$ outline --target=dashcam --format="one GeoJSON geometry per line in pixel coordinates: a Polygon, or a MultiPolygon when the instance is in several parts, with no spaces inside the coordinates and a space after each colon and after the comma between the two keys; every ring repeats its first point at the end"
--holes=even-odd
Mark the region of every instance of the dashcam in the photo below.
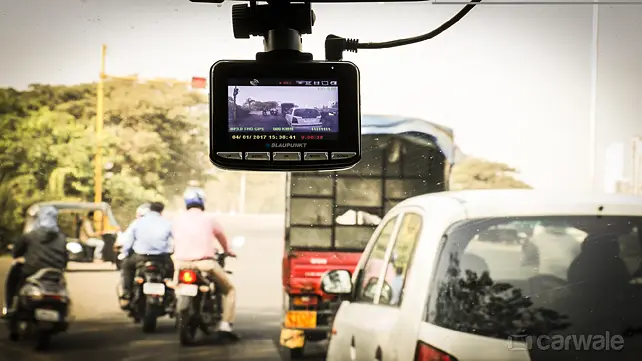
{"type": "Polygon", "coordinates": [[[210,73],[210,157],[213,163],[220,168],[232,170],[290,171],[315,170],[337,170],[349,168],[360,161],[360,97],[358,68],[351,62],[319,62],[315,61],[274,63],[267,65],[261,62],[224,60],[213,64],[210,73]]]}

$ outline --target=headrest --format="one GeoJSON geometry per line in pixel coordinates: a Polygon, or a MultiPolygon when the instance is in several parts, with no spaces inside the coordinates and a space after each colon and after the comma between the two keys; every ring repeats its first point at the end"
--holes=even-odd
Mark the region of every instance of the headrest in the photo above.
{"type": "Polygon", "coordinates": [[[617,235],[613,234],[603,234],[599,235],[593,235],[586,237],[582,244],[581,251],[581,256],[588,256],[592,257],[594,255],[603,258],[614,257],[619,257],[620,253],[620,248],[617,235]]]}
{"type": "Polygon", "coordinates": [[[462,274],[465,274],[465,270],[469,270],[475,273],[479,277],[485,272],[489,272],[489,268],[488,265],[483,258],[474,254],[470,253],[465,253],[461,256],[460,263],[460,269],[462,274]]]}

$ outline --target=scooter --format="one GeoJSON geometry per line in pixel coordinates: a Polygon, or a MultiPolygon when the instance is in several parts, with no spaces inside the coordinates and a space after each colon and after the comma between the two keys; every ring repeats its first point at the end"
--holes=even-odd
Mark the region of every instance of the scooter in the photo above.
{"type": "Polygon", "coordinates": [[[21,339],[34,341],[36,350],[41,350],[48,347],[53,335],[67,330],[69,323],[70,300],[67,292],[65,276],[62,270],[47,268],[39,271],[27,279],[14,300],[15,312],[8,318],[8,324],[11,341],[17,341],[21,339]]]}

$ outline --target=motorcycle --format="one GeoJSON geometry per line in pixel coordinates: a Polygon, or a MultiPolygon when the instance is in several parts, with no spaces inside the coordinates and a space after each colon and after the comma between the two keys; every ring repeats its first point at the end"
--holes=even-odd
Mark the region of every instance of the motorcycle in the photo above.
{"type": "Polygon", "coordinates": [[[147,261],[141,266],[137,268],[134,280],[134,285],[132,299],[129,304],[129,316],[133,318],[135,323],[142,323],[143,332],[147,333],[151,333],[156,330],[158,318],[167,315],[174,318],[174,297],[173,290],[167,284],[171,282],[171,278],[166,278],[162,276],[168,273],[161,262],[153,261],[147,261]]]}
{"type": "Polygon", "coordinates": [[[35,341],[35,349],[41,350],[48,347],[53,335],[67,330],[70,306],[70,300],[67,292],[65,276],[62,270],[47,268],[39,271],[27,279],[13,302],[17,302],[14,313],[8,321],[9,331],[14,341],[22,339],[35,341]]]}
{"type": "MultiPolygon", "coordinates": [[[[193,343],[198,329],[207,335],[211,334],[210,327],[216,326],[222,319],[223,308],[222,303],[223,296],[215,281],[211,279],[209,274],[196,269],[192,268],[190,269],[180,269],[176,291],[177,302],[176,311],[176,325],[178,329],[180,344],[186,346],[193,343]]],[[[217,252],[217,261],[221,268],[225,270],[225,263],[226,259],[229,255],[224,252],[217,252]]],[[[243,237],[237,237],[232,242],[232,248],[237,249],[241,247],[245,241],[243,237]]],[[[226,270],[225,273],[232,274],[231,271],[226,270]]]]}

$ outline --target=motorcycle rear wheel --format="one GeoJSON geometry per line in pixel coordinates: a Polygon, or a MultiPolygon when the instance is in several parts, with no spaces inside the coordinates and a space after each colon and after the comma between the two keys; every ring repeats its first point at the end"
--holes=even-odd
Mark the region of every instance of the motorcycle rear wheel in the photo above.
{"type": "Polygon", "coordinates": [[[142,323],[143,333],[152,333],[156,331],[157,325],[157,321],[158,313],[154,306],[148,304],[145,309],[145,313],[143,317],[142,323]]]}
{"type": "Polygon", "coordinates": [[[35,350],[41,351],[46,349],[50,346],[52,334],[48,332],[37,331],[34,336],[35,345],[34,346],[35,350]]]}
{"type": "Polygon", "coordinates": [[[178,313],[176,322],[179,334],[179,339],[181,346],[187,346],[193,344],[196,336],[196,332],[198,328],[197,322],[195,322],[195,316],[191,312],[187,311],[182,312],[178,313]]]}
{"type": "Polygon", "coordinates": [[[15,342],[19,341],[20,337],[20,324],[16,317],[14,316],[13,316],[8,320],[9,338],[11,341],[15,342]]]}
{"type": "Polygon", "coordinates": [[[288,349],[288,353],[291,360],[300,359],[304,358],[304,347],[302,347],[298,348],[288,349]]]}

